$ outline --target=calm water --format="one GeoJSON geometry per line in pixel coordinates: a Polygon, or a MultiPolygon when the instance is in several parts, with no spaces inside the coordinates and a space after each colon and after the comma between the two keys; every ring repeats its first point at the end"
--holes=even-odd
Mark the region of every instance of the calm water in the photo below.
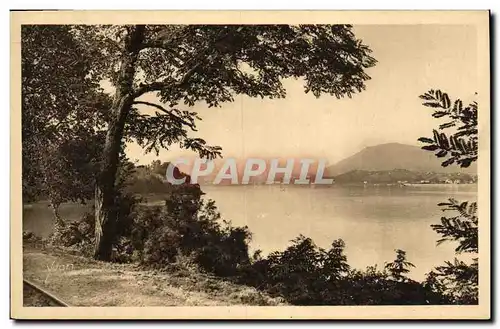
{"type": "Polygon", "coordinates": [[[207,197],[214,199],[223,217],[230,220],[236,225],[247,225],[253,234],[252,249],[262,249],[265,253],[286,248],[294,238],[301,234],[313,239],[318,246],[326,248],[337,238],[342,238],[346,244],[346,252],[350,266],[357,268],[364,268],[368,265],[377,264],[382,267],[384,262],[393,260],[395,256],[394,248],[406,250],[408,258],[417,267],[412,270],[411,277],[421,280],[430,269],[454,257],[454,244],[448,243],[436,247],[436,241],[439,237],[429,226],[439,222],[442,212],[436,204],[451,197],[461,200],[477,201],[477,185],[425,185],[423,186],[391,187],[352,187],[311,188],[288,186],[283,189],[278,186],[232,186],[222,187],[218,186],[204,187],[207,197]]]}
{"type": "MultiPolygon", "coordinates": [[[[476,185],[425,185],[423,186],[393,187],[314,188],[288,186],[284,188],[277,186],[203,186],[207,198],[214,199],[224,219],[231,220],[234,225],[247,225],[253,234],[251,245],[252,250],[261,249],[265,253],[286,248],[294,238],[301,234],[312,238],[317,245],[327,248],[334,239],[341,238],[346,242],[346,252],[350,266],[360,268],[393,260],[397,248],[407,251],[408,259],[417,266],[411,273],[412,278],[421,279],[432,268],[454,257],[454,244],[449,243],[436,246],[436,240],[440,237],[430,228],[431,224],[438,223],[442,212],[436,205],[450,197],[460,200],[477,201],[476,185]]],[[[46,203],[40,203],[35,205],[25,206],[23,217],[24,230],[29,230],[46,237],[52,229],[52,214],[46,203]]],[[[66,204],[61,207],[61,215],[68,220],[78,218],[86,209],[82,205],[66,204]]]]}

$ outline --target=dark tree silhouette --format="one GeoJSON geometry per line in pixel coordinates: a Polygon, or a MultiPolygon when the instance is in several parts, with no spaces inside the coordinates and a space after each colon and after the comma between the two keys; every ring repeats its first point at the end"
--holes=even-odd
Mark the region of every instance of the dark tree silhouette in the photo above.
{"type": "MultiPolygon", "coordinates": [[[[452,102],[447,93],[437,90],[431,90],[420,96],[424,101],[423,105],[434,109],[433,118],[444,118],[448,120],[439,126],[439,130],[433,130],[433,138],[422,137],[418,140],[429,145],[422,146],[423,149],[436,152],[436,156],[445,159],[442,163],[444,167],[454,164],[464,167],[468,167],[478,159],[478,105],[475,101],[464,107],[462,100],[458,99],[452,102]]],[[[478,258],[473,258],[472,264],[468,264],[455,258],[454,261],[448,261],[443,265],[430,272],[427,278],[427,283],[436,291],[442,291],[453,303],[462,304],[478,304],[478,258]]],[[[455,216],[447,217],[442,215],[440,224],[430,225],[433,229],[443,237],[436,242],[457,241],[456,253],[478,253],[478,229],[477,202],[460,202],[452,198],[446,202],[438,204],[446,212],[455,211],[455,216]]]]}
{"type": "Polygon", "coordinates": [[[406,252],[400,249],[396,250],[396,258],[393,262],[385,264],[385,268],[394,279],[398,281],[403,281],[406,279],[405,275],[409,273],[411,267],[415,267],[415,265],[407,261],[406,256],[406,252]]]}
{"type": "Polygon", "coordinates": [[[303,78],[306,93],[310,92],[317,97],[324,93],[339,97],[350,96],[365,89],[365,82],[370,77],[364,72],[368,68],[374,66],[376,62],[370,55],[370,49],[355,37],[349,25],[175,25],[128,25],[124,26],[77,26],[73,28],[75,35],[95,61],[93,73],[111,82],[115,89],[113,101],[109,111],[110,116],[96,191],[96,234],[95,259],[109,260],[117,222],[115,207],[115,180],[118,166],[121,141],[128,138],[134,139],[148,151],[158,151],[175,143],[198,152],[201,157],[213,158],[221,155],[221,148],[208,145],[203,139],[188,137],[188,130],[196,131],[197,113],[180,109],[180,104],[191,106],[198,102],[205,102],[209,108],[233,101],[235,95],[242,94],[254,97],[282,98],[286,95],[281,80],[287,78],[303,78]],[[148,93],[157,93],[158,103],[149,102],[140,97],[148,93]],[[142,106],[152,107],[156,115],[144,115],[138,110],[142,106]]]}
{"type": "Polygon", "coordinates": [[[477,116],[478,104],[473,102],[464,107],[462,100],[458,99],[452,102],[447,94],[439,90],[431,90],[420,96],[424,101],[423,105],[434,109],[433,117],[447,119],[447,121],[439,125],[439,130],[433,130],[433,138],[422,137],[418,140],[429,145],[421,147],[425,150],[436,151],[436,157],[445,158],[442,164],[445,167],[455,163],[461,167],[469,167],[471,163],[476,161],[478,156],[478,141],[477,116]],[[447,134],[442,130],[454,128],[452,134],[447,134]]]}
{"type": "Polygon", "coordinates": [[[68,26],[44,25],[25,25],[22,29],[22,167],[23,197],[25,201],[48,198],[53,209],[56,226],[64,226],[64,222],[59,213],[59,205],[66,201],[84,201],[93,197],[95,180],[98,163],[97,159],[104,145],[106,110],[110,105],[110,99],[101,91],[97,82],[90,74],[92,67],[88,56],[81,56],[85,53],[68,26]]]}

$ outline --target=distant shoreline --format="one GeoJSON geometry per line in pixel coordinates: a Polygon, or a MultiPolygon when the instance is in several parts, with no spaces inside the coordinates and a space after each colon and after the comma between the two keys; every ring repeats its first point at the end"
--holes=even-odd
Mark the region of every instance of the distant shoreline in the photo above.
{"type": "Polygon", "coordinates": [[[286,188],[286,187],[309,188],[321,188],[344,187],[396,187],[400,188],[409,187],[443,187],[466,186],[477,185],[477,183],[410,183],[406,183],[402,184],[398,183],[369,183],[365,184],[361,183],[334,183],[332,184],[306,184],[302,185],[296,184],[204,184],[200,185],[200,188],[209,187],[243,187],[241,186],[250,187],[281,187],[286,188]]]}

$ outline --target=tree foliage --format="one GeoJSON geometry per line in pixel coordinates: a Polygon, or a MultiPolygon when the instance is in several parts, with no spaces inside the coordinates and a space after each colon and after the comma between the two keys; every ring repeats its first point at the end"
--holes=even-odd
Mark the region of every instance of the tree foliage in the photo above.
{"type": "Polygon", "coordinates": [[[433,118],[447,118],[446,122],[439,125],[439,130],[433,130],[433,138],[422,137],[418,140],[429,145],[421,147],[425,150],[434,151],[437,157],[446,158],[442,164],[445,167],[455,163],[461,167],[468,167],[477,160],[478,152],[478,141],[477,118],[478,105],[475,101],[465,106],[460,98],[452,102],[447,93],[437,90],[430,90],[419,97],[424,100],[423,105],[434,109],[433,118]],[[453,127],[453,133],[447,134],[443,131],[453,127]]]}
{"type": "MultiPolygon", "coordinates": [[[[226,102],[234,101],[235,95],[241,94],[256,97],[282,98],[287,94],[281,82],[287,78],[304,78],[305,92],[310,92],[319,97],[323,92],[339,97],[350,96],[365,89],[365,81],[370,78],[364,70],[375,65],[375,59],[370,56],[371,50],[353,35],[351,26],[346,25],[147,25],[142,27],[143,34],[134,49],[138,53],[131,93],[133,102],[126,124],[126,137],[135,140],[148,151],[158,151],[174,144],[196,151],[206,158],[220,155],[221,148],[208,146],[203,139],[189,137],[189,131],[196,131],[196,120],[201,119],[198,113],[182,109],[204,101],[208,107],[219,106],[226,102]],[[148,102],[141,99],[143,95],[150,92],[158,94],[158,102],[148,102]],[[143,107],[151,107],[155,111],[154,115],[141,113],[143,107]]],[[[137,26],[72,26],[75,37],[86,49],[87,55],[93,58],[93,72],[100,71],[99,76],[116,86],[120,67],[128,54],[122,53],[128,38],[137,26]]]]}
{"type": "Polygon", "coordinates": [[[450,301],[450,303],[464,305],[473,305],[478,304],[479,285],[478,264],[478,258],[473,259],[472,264],[469,264],[456,258],[452,261],[446,261],[444,265],[439,266],[429,273],[426,282],[434,291],[438,291],[450,301]]]}
{"type": "Polygon", "coordinates": [[[281,80],[289,78],[301,79],[304,83],[306,93],[310,92],[317,97],[325,93],[339,97],[350,96],[365,89],[365,82],[370,78],[364,70],[376,64],[369,48],[356,38],[350,25],[156,25],[90,26],[72,26],[72,33],[95,63],[89,76],[97,76],[110,82],[115,89],[103,153],[101,170],[97,180],[96,197],[96,259],[109,260],[117,219],[114,210],[115,180],[118,166],[121,141],[136,140],[147,152],[167,149],[173,144],[195,151],[202,157],[211,158],[221,156],[221,147],[208,145],[204,139],[190,136],[190,132],[196,131],[196,120],[200,119],[197,113],[185,109],[203,101],[209,107],[220,106],[224,103],[234,101],[236,95],[267,98],[283,98],[286,94],[281,80]],[[143,96],[149,93],[156,93],[158,102],[145,101],[143,96]],[[154,110],[154,115],[140,111],[144,106],[154,110]]]}
{"type": "MultiPolygon", "coordinates": [[[[464,167],[468,167],[478,159],[478,105],[476,101],[464,106],[462,100],[458,99],[452,102],[447,93],[437,90],[431,90],[420,96],[424,101],[423,105],[434,109],[433,118],[447,118],[448,121],[440,125],[439,130],[433,130],[433,138],[422,137],[418,140],[429,145],[422,146],[423,149],[436,152],[436,156],[441,158],[448,157],[441,165],[445,167],[454,164],[464,167]],[[443,130],[453,130],[451,134],[445,134],[443,130]]],[[[461,202],[451,198],[446,202],[437,204],[444,211],[456,213],[451,217],[441,216],[441,223],[431,225],[432,229],[442,236],[436,243],[440,244],[446,241],[457,242],[456,253],[478,253],[478,228],[477,203],[465,201],[461,202]]],[[[472,264],[468,264],[455,258],[454,261],[447,261],[444,266],[439,266],[428,274],[427,283],[433,290],[439,291],[453,303],[460,304],[478,304],[478,259],[474,258],[472,264]]]]}
{"type": "Polygon", "coordinates": [[[447,299],[431,287],[404,277],[413,265],[406,260],[404,251],[398,249],[396,261],[388,264],[387,268],[380,272],[375,265],[364,270],[351,269],[344,253],[345,243],[340,239],[333,241],[329,250],[317,247],[311,239],[301,235],[295,239],[291,241],[291,245],[283,251],[275,252],[264,258],[255,259],[250,267],[243,268],[239,280],[243,283],[252,285],[267,292],[273,296],[282,296],[290,303],[296,305],[400,305],[411,304],[418,305],[447,303],[447,299]]]}
{"type": "Polygon", "coordinates": [[[83,201],[92,197],[94,189],[94,179],[98,164],[98,155],[104,143],[104,128],[106,121],[106,110],[110,105],[110,100],[100,89],[98,83],[88,75],[92,69],[92,64],[89,58],[82,55],[82,47],[75,39],[69,26],[41,25],[25,25],[22,29],[22,137],[23,196],[27,200],[35,200],[40,197],[50,199],[54,207],[65,201],[83,201]]]}
{"type": "Polygon", "coordinates": [[[396,249],[396,258],[393,262],[385,264],[385,268],[394,279],[398,281],[403,281],[407,279],[405,275],[409,273],[411,267],[415,267],[415,265],[411,263],[406,260],[406,252],[400,249],[396,249]]]}
{"type": "Polygon", "coordinates": [[[467,253],[478,253],[478,228],[477,203],[473,202],[469,203],[468,201],[460,202],[452,198],[447,202],[440,203],[437,205],[443,207],[442,211],[455,211],[457,216],[449,217],[442,216],[441,220],[441,224],[434,224],[430,226],[438,233],[442,235],[442,239],[438,240],[438,244],[447,241],[455,241],[459,243],[455,250],[458,253],[466,252],[467,253]]]}

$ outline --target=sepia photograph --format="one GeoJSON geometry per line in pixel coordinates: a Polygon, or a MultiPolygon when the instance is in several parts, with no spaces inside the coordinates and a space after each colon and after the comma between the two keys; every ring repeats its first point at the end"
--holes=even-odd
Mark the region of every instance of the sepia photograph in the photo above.
{"type": "Polygon", "coordinates": [[[11,24],[11,318],[20,319],[490,319],[490,60],[489,11],[286,12],[116,11],[12,11],[11,24]]]}

